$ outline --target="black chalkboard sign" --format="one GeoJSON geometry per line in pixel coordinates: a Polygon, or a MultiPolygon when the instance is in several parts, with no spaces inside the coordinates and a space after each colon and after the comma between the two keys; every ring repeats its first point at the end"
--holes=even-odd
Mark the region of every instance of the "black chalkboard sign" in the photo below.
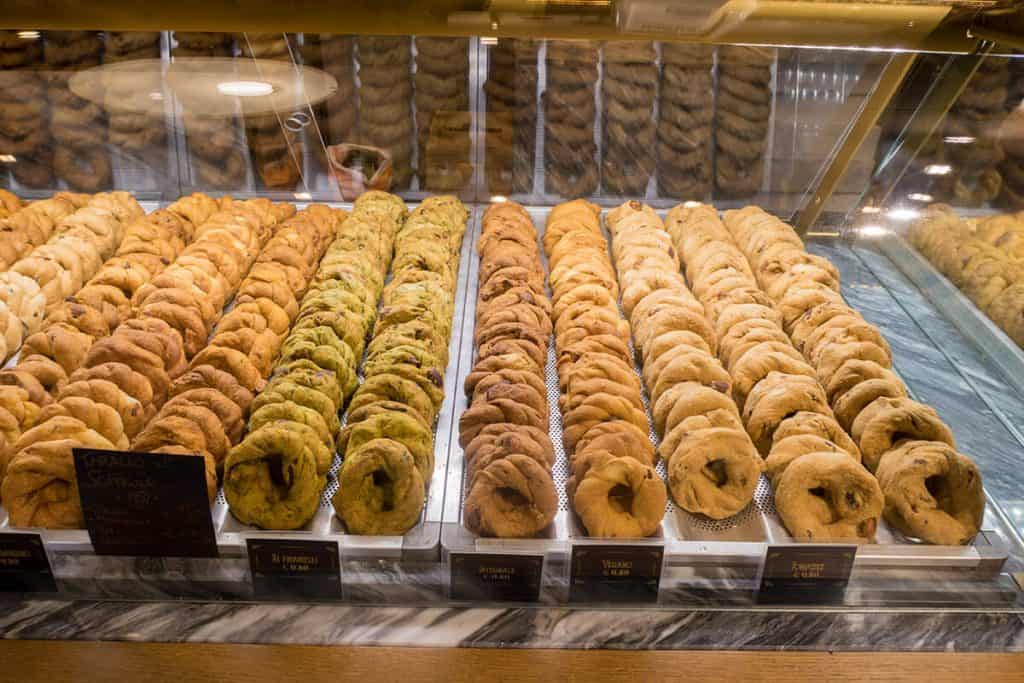
{"type": "Polygon", "coordinates": [[[57,588],[54,576],[40,535],[35,533],[0,533],[0,592],[28,593],[33,592],[56,592],[57,588]]]}
{"type": "Polygon", "coordinates": [[[189,455],[128,452],[87,449],[73,449],[74,460],[85,523],[96,554],[115,555],[169,557],[213,557],[218,555],[207,491],[204,458],[189,455]]]}
{"type": "Polygon", "coordinates": [[[572,547],[570,586],[570,602],[621,603],[657,603],[663,562],[664,548],[660,545],[612,545],[583,544],[572,547]]]}
{"type": "Polygon", "coordinates": [[[247,538],[247,545],[254,595],[257,599],[280,600],[336,600],[342,597],[339,548],[337,541],[298,540],[266,538],[247,538]]]}
{"type": "Polygon", "coordinates": [[[450,557],[450,598],[457,601],[491,601],[536,602],[539,598],[544,559],[542,555],[452,553],[450,557]]]}
{"type": "Polygon", "coordinates": [[[758,595],[758,602],[769,604],[837,604],[843,601],[854,563],[857,545],[786,544],[768,546],[766,553],[758,595]]]}

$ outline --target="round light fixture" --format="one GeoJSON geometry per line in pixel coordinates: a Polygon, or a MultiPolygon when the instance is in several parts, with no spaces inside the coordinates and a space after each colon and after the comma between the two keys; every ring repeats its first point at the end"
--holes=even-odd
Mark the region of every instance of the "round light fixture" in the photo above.
{"type": "Polygon", "coordinates": [[[209,119],[233,117],[240,113],[246,116],[276,115],[283,120],[324,100],[337,90],[337,81],[323,70],[270,60],[237,60],[225,58],[184,57],[165,64],[159,59],[131,60],[107,64],[77,72],[69,80],[70,89],[76,96],[98,104],[110,111],[140,113],[161,116],[165,114],[165,100],[172,97],[184,115],[209,119]]]}

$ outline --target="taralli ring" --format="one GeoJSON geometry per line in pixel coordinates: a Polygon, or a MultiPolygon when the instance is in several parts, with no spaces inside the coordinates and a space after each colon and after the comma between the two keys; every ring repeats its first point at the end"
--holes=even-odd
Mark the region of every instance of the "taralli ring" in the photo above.
{"type": "Polygon", "coordinates": [[[761,460],[747,436],[741,430],[726,428],[713,428],[696,431],[683,439],[671,456],[668,469],[668,482],[673,498],[679,506],[690,512],[703,514],[714,519],[722,519],[732,516],[744,509],[752,498],[762,467],[761,460]]]}
{"type": "Polygon", "coordinates": [[[975,464],[946,444],[927,441],[912,441],[885,454],[882,458],[876,474],[885,498],[885,520],[906,535],[939,545],[962,545],[967,543],[977,534],[983,519],[985,503],[980,474],[975,464]]]}
{"type": "Polygon", "coordinates": [[[386,437],[369,441],[356,450],[347,452],[345,465],[340,472],[338,493],[333,498],[334,505],[350,533],[376,535],[400,535],[413,526],[421,511],[425,496],[425,486],[414,459],[405,446],[386,437]]]}
{"type": "Polygon", "coordinates": [[[307,523],[315,512],[320,500],[320,479],[316,476],[317,464],[315,455],[309,450],[301,433],[296,430],[276,426],[272,423],[249,434],[244,441],[229,454],[224,467],[224,491],[232,512],[240,521],[269,529],[296,529],[307,523]]]}
{"type": "Polygon", "coordinates": [[[464,513],[467,527],[485,536],[514,537],[533,537],[549,525],[557,512],[558,496],[547,470],[533,459],[523,455],[512,454],[495,461],[476,473],[469,487],[469,491],[464,504],[464,513]]]}
{"type": "Polygon", "coordinates": [[[952,432],[940,419],[934,409],[907,398],[882,398],[877,399],[862,411],[853,422],[851,434],[860,447],[864,464],[870,471],[875,471],[883,455],[899,445],[899,441],[910,440],[938,441],[955,446],[952,432]]]}
{"type": "Polygon", "coordinates": [[[779,478],[775,491],[776,508],[793,537],[804,540],[839,540],[860,543],[870,542],[874,537],[883,506],[883,496],[877,480],[853,459],[840,452],[806,454],[792,462],[779,478]]]}
{"type": "Polygon", "coordinates": [[[657,530],[663,516],[667,498],[664,484],[654,469],[631,458],[616,458],[600,467],[592,468],[578,485],[574,498],[574,507],[589,535],[601,537],[638,538],[650,536],[657,530]]]}

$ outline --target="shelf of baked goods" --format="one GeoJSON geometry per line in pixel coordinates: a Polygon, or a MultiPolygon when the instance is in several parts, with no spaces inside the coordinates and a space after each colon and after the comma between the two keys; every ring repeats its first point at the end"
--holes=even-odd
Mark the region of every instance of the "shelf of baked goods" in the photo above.
{"type": "MultiPolygon", "coordinates": [[[[521,209],[511,202],[467,209],[451,198],[430,198],[411,211],[395,196],[370,192],[345,209],[192,195],[147,214],[125,193],[60,196],[28,205],[5,195],[12,254],[6,275],[7,349],[21,348],[0,374],[6,466],[0,532],[39,531],[61,592],[70,596],[253,598],[252,540],[321,541],[337,549],[342,600],[419,602],[463,598],[455,565],[528,556],[539,593],[523,600],[603,602],[607,594],[570,591],[572,558],[609,552],[649,565],[641,595],[619,591],[631,601],[653,599],[664,605],[698,601],[748,602],[758,597],[767,554],[806,534],[815,542],[796,545],[851,564],[843,604],[1005,604],[1017,599],[1001,570],[1015,541],[1012,526],[980,487],[978,468],[945,445],[928,446],[971,478],[951,520],[934,510],[948,534],[910,527],[935,545],[908,538],[883,518],[880,484],[848,454],[825,458],[850,477],[861,510],[847,526],[815,518],[814,495],[800,489],[778,509],[764,466],[782,487],[789,458],[769,449],[782,422],[753,427],[756,410],[738,411],[779,382],[756,374],[789,367],[783,383],[809,384],[813,398],[790,428],[795,461],[809,447],[881,456],[901,434],[903,411],[923,419],[929,438],[953,441],[937,414],[894,391],[937,406],[1001,502],[1014,478],[1006,464],[1020,448],[997,440],[984,407],[965,401],[954,378],[934,385],[935,369],[911,362],[922,335],[892,316],[878,279],[867,278],[854,251],[838,240],[810,241],[808,249],[833,263],[808,258],[783,224],[754,209],[726,214],[726,225],[767,222],[794,264],[810,260],[831,277],[824,288],[832,292],[840,275],[848,301],[885,332],[900,378],[885,371],[889,347],[849,308],[841,308],[882,353],[863,371],[880,375],[865,393],[886,403],[886,423],[873,426],[871,447],[845,436],[866,397],[829,401],[781,327],[770,281],[755,279],[711,207],[680,206],[663,218],[635,201],[605,213],[606,237],[597,208],[581,200],[557,207],[521,209]],[[84,524],[72,447],[202,455],[201,506],[209,505],[216,547],[206,557],[121,557],[97,553],[84,524]],[[716,271],[685,242],[706,228],[748,280],[729,287],[758,300],[775,326],[749,322],[751,338],[734,335],[724,366],[709,352],[718,336],[703,311],[717,307],[698,283],[716,271]],[[678,428],[695,399],[713,431],[686,441],[699,458],[724,446],[724,464],[707,467],[717,483],[679,482],[686,463],[659,440],[663,424],[678,428]],[[736,368],[753,341],[771,345],[768,365],[736,368]],[[628,436],[616,436],[621,420],[605,412],[608,403],[628,408],[628,436]],[[662,290],[691,313],[662,316],[662,290]],[[642,491],[622,493],[613,474],[640,483],[642,491]],[[608,343],[618,349],[619,361],[593,360],[608,343]],[[696,372],[696,398],[685,398],[686,372],[696,372]],[[519,517],[513,509],[536,495],[537,505],[519,517]],[[658,364],[669,349],[686,363],[658,364]],[[554,319],[545,316],[550,277],[554,319]],[[539,419],[530,431],[506,427],[539,419]],[[565,488],[579,480],[573,506],[565,488]],[[634,342],[646,363],[633,362],[634,342]],[[632,311],[633,332],[620,311],[632,311]]],[[[914,482],[892,456],[893,480],[914,482]]],[[[789,330],[793,340],[810,340],[811,329],[789,330]]],[[[821,304],[843,306],[831,293],[821,304]]]]}
{"type": "MultiPolygon", "coordinates": [[[[451,397],[442,388],[456,373],[456,362],[446,360],[451,321],[460,315],[468,247],[462,240],[470,212],[454,197],[431,197],[409,212],[401,199],[384,193],[366,193],[348,210],[316,204],[298,210],[291,204],[192,195],[148,214],[125,192],[37,201],[22,211],[45,224],[55,237],[12,265],[7,274],[8,349],[18,348],[11,334],[25,325],[31,333],[0,374],[5,410],[2,530],[39,530],[63,593],[141,597],[162,589],[169,596],[252,597],[246,542],[267,530],[292,532],[290,537],[337,542],[345,562],[346,598],[415,600],[442,593],[436,570],[451,397]],[[212,516],[214,546],[192,558],[163,558],[149,566],[136,557],[113,557],[93,537],[96,509],[83,502],[88,485],[73,458],[73,448],[201,455],[206,473],[194,481],[212,516]],[[401,481],[376,483],[377,470],[401,474],[401,481]],[[105,238],[102,252],[82,241],[95,233],[105,238]],[[68,246],[80,246],[81,258],[69,253],[68,246]],[[435,444],[432,425],[441,424],[435,444]],[[386,597],[378,591],[395,583],[386,597]]],[[[115,497],[99,515],[129,506],[115,497]]],[[[12,225],[35,227],[14,208],[12,225]]],[[[140,554],[163,555],[159,546],[140,554]]],[[[12,244],[20,232],[3,233],[12,244]]]]}
{"type": "MultiPolygon", "coordinates": [[[[540,600],[593,600],[592,592],[575,595],[587,572],[579,551],[595,544],[621,553],[664,553],[654,599],[664,603],[699,600],[743,602],[756,598],[768,548],[803,542],[858,543],[846,603],[1013,601],[1016,591],[999,573],[1017,537],[997,503],[982,491],[979,470],[946,445],[922,442],[900,448],[908,437],[954,443],[953,431],[1000,481],[1020,443],[978,442],[971,427],[992,421],[979,397],[944,411],[952,431],[930,407],[936,370],[913,362],[922,334],[886,309],[889,293],[866,270],[851,246],[833,237],[808,242],[809,257],[791,229],[757,209],[726,212],[724,225],[710,207],[688,203],[662,215],[635,201],[605,213],[602,231],[599,208],[581,201],[524,211],[492,207],[481,221],[482,246],[492,231],[506,248],[481,251],[470,263],[469,279],[480,287],[476,302],[467,299],[458,385],[469,393],[458,401],[460,435],[451,439],[443,544],[455,582],[473,555],[513,569],[530,556],[541,566],[540,600]],[[507,294],[492,302],[494,270],[509,257],[550,276],[550,304],[533,287],[515,306],[542,320],[524,340],[546,332],[542,311],[553,310],[554,347],[534,359],[532,376],[489,347],[490,330],[507,325],[507,294]],[[907,448],[920,448],[940,479],[974,491],[946,498],[940,490],[918,491],[926,476],[912,473],[907,448]],[[511,393],[543,400],[532,412],[493,401],[485,378],[498,371],[520,385],[511,393]],[[835,505],[827,510],[785,471],[803,459],[805,481],[817,482],[835,505]],[[813,296],[789,302],[782,294],[803,287],[801,268],[809,268],[813,296]],[[744,400],[764,401],[774,390],[795,404],[760,409],[744,400]],[[579,439],[578,431],[597,415],[609,433],[579,439]],[[802,458],[816,449],[844,453],[829,465],[802,458]],[[570,248],[547,236],[551,226],[574,234],[570,248]],[[509,251],[509,222],[518,223],[519,254],[509,251]],[[910,496],[931,511],[912,515],[901,497],[910,496]],[[773,430],[757,425],[758,412],[775,413],[773,430]],[[778,245],[763,258],[750,241],[778,245]],[[852,309],[834,294],[840,280],[852,309]],[[781,487],[787,499],[777,508],[774,491],[781,487]],[[847,508],[840,499],[846,491],[857,504],[847,508]],[[821,359],[828,346],[837,347],[834,359],[821,359]],[[877,399],[880,418],[864,408],[877,399]],[[873,470],[886,490],[874,490],[873,470]],[[794,344],[818,364],[809,366],[794,344]]],[[[469,591],[460,577],[452,596],[492,595],[485,586],[469,591]]]]}
{"type": "MultiPolygon", "coordinates": [[[[0,128],[32,132],[7,139],[0,174],[6,187],[25,197],[45,197],[57,189],[127,189],[138,198],[168,201],[197,190],[290,201],[353,199],[358,187],[387,187],[409,200],[419,200],[433,193],[455,193],[468,202],[504,196],[538,206],[586,195],[608,204],[641,197],[665,209],[678,197],[710,197],[723,209],[754,202],[788,216],[806,200],[805,194],[875,84],[887,60],[886,54],[645,41],[583,41],[306,34],[12,31],[0,32],[4,52],[12,66],[1,72],[9,91],[47,104],[45,117],[34,115],[40,105],[6,106],[0,128]],[[213,86],[251,78],[274,87],[276,99],[229,96],[213,86]],[[313,84],[326,80],[336,84],[331,94],[313,84]],[[295,73],[303,74],[304,91],[295,92],[295,73]],[[54,145],[62,151],[53,163],[47,154],[54,145]]],[[[869,155],[857,157],[839,194],[844,201],[862,189],[859,181],[873,165],[869,155]]]]}

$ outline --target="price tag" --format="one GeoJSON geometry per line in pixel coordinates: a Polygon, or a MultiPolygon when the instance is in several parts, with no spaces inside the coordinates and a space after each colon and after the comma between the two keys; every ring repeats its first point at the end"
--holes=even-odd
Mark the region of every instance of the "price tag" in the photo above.
{"type": "Polygon", "coordinates": [[[200,457],[179,454],[141,453],[74,448],[74,459],[85,523],[96,553],[103,555],[190,557],[214,557],[218,554],[207,492],[204,460],[200,457]]]}
{"type": "Polygon", "coordinates": [[[857,545],[834,545],[795,544],[769,546],[766,553],[757,601],[764,603],[801,603],[805,604],[842,603],[857,551],[857,545]]]}
{"type": "Polygon", "coordinates": [[[246,538],[254,595],[257,599],[292,600],[336,600],[342,597],[339,550],[337,541],[298,540],[263,538],[246,538]]]}
{"type": "Polygon", "coordinates": [[[457,601],[493,601],[534,602],[539,600],[544,559],[542,555],[488,554],[452,553],[450,557],[450,598],[457,601]]]}
{"type": "Polygon", "coordinates": [[[57,592],[56,582],[40,535],[33,533],[0,533],[0,592],[26,593],[31,592],[57,592]]]}
{"type": "Polygon", "coordinates": [[[585,544],[574,546],[572,550],[570,585],[570,602],[657,603],[663,561],[664,547],[659,545],[596,545],[585,544]]]}

